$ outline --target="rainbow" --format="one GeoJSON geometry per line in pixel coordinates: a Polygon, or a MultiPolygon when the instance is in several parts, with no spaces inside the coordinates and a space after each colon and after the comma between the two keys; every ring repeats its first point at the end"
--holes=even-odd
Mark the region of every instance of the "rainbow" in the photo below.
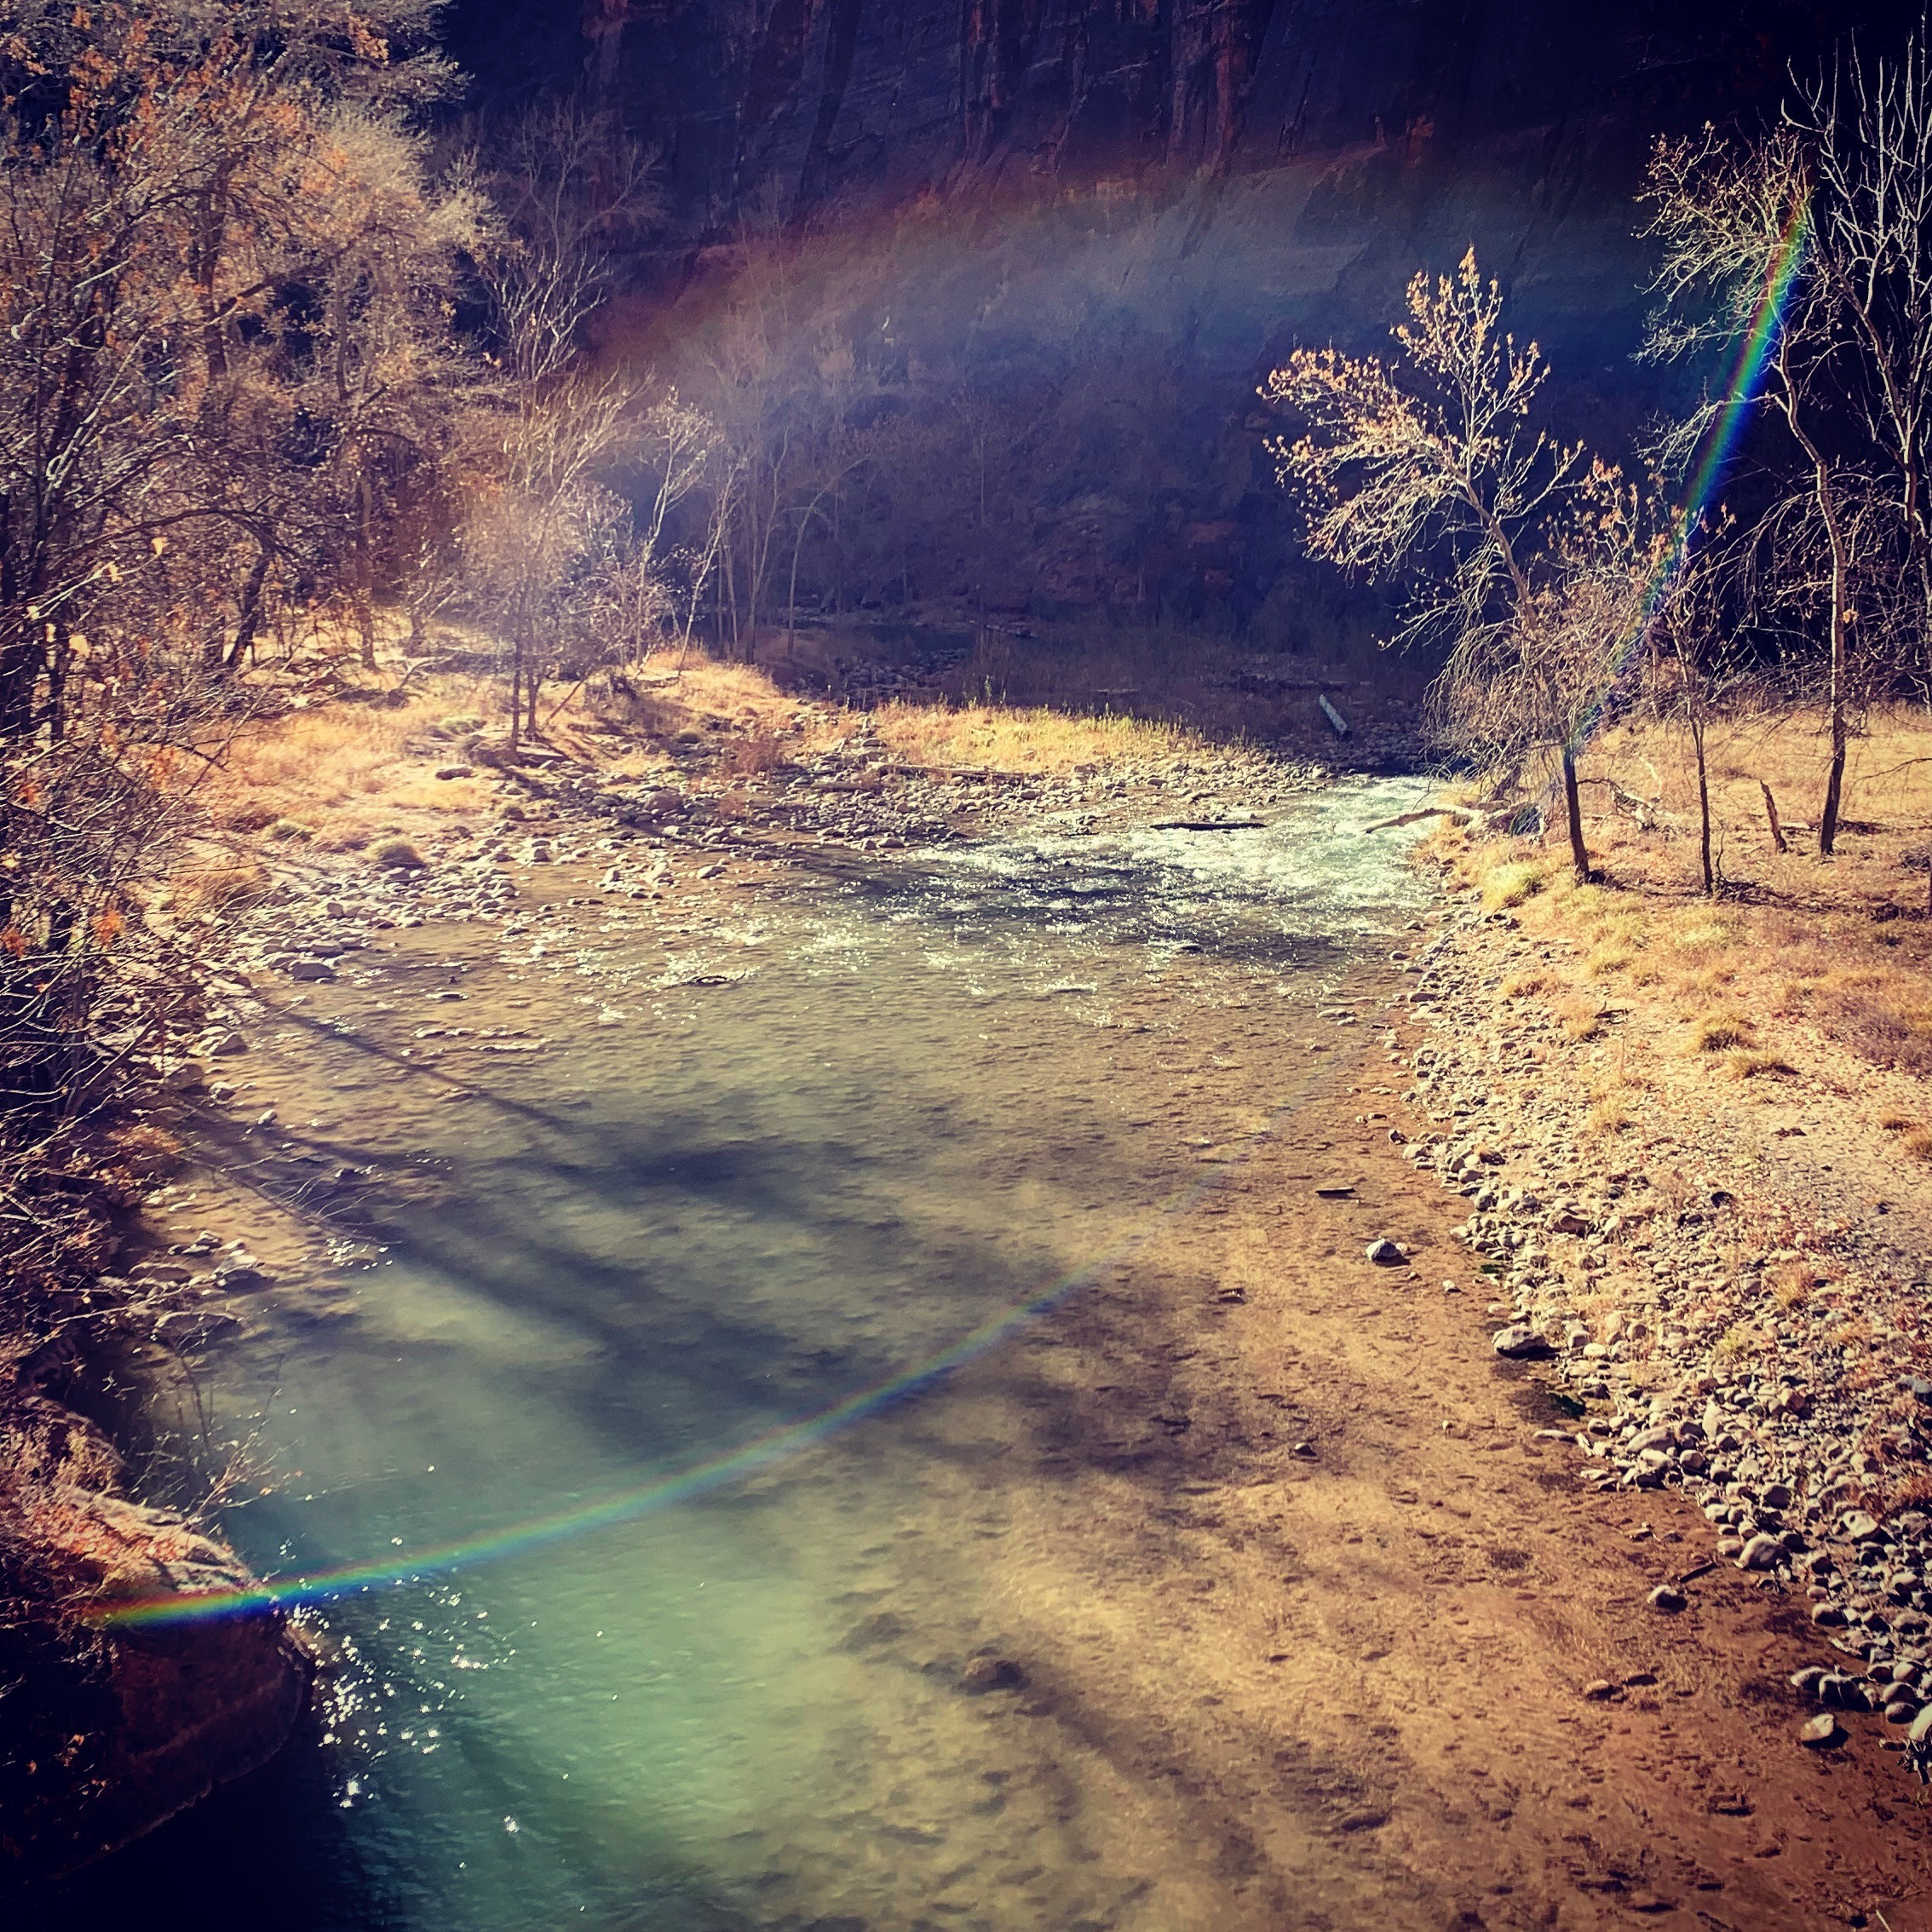
{"type": "Polygon", "coordinates": [[[1709,430],[1670,543],[1647,586],[1640,621],[1611,659],[1594,699],[1580,712],[1567,747],[1573,757],[1586,745],[1602,720],[1611,693],[1647,635],[1670,584],[1688,559],[1693,539],[1714,500],[1736,445],[1760,397],[1763,377],[1799,273],[1810,233],[1809,208],[1802,200],[1791,215],[1771,262],[1756,309],[1742,338],[1722,405],[1709,430]]]}
{"type": "Polygon", "coordinates": [[[1303,1096],[1314,1070],[1311,1069],[1258,1129],[1244,1137],[1233,1151],[1170,1193],[1103,1253],[1025,1302],[1011,1305],[935,1354],[824,1410],[645,1486],[619,1492],[572,1509],[395,1557],[323,1570],[305,1576],[259,1580],[230,1589],[118,1599],[93,1607],[90,1619],[100,1628],[135,1628],[286,1612],[388,1588],[418,1585],[435,1577],[515,1556],[676,1507],[808,1451],[897,1403],[911,1398],[999,1344],[1129,1257],[1164,1227],[1185,1214],[1233,1168],[1251,1157],[1303,1096]]]}

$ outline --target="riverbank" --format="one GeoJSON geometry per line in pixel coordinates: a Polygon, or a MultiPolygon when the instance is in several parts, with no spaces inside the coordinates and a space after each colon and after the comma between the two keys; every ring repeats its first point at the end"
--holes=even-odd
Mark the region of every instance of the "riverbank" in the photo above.
{"type": "MultiPolygon", "coordinates": [[[[1716,1533],[1682,1482],[1728,1467],[1753,1538],[1796,1530],[1770,1492],[1795,1406],[1739,1374],[1705,1392],[1660,1285],[1646,1327],[1624,1282],[1635,1260],[1709,1288],[1708,1244],[1738,1238],[1730,1201],[1642,1213],[1706,1097],[1662,1086],[1572,1019],[1552,889],[1487,911],[1497,875],[1535,856],[1488,848],[1463,861],[1472,884],[1377,967],[1352,952],[1295,992],[1190,980],[1221,944],[1206,926],[1159,940],[1161,982],[1057,981],[1000,1038],[1009,1110],[1059,1106],[1072,1070],[1100,1071],[1107,1107],[1202,1186],[1197,1204],[1014,1343],[961,1369],[892,1435],[828,1445],[745,1493],[765,1544],[812,1573],[860,1521],[918,1525],[920,1560],[824,1579],[826,1599],[864,1601],[811,1655],[842,1711],[875,1714],[857,1754],[814,1772],[841,1791],[841,1831],[802,1821],[766,1880],[799,1909],[900,1924],[946,1896],[999,1924],[1610,1924],[1634,1908],[1669,1924],[1892,1923],[1921,1882],[1899,1723],[1848,1717],[1851,1625],[1812,1625],[1810,1601],[1865,1611],[1837,1583],[1874,1570],[1714,1567],[1716,1533]],[[1668,1124],[1642,1148],[1592,1093],[1590,1135],[1570,1139],[1586,1084],[1611,1078],[1668,1124]],[[972,1826],[934,1780],[959,1767],[996,1780],[995,1823],[972,1826]],[[1832,1733],[1820,1751],[1798,1741],[1820,1665],[1831,1660],[1832,1733]],[[1564,1320],[1572,1276],[1609,1301],[1564,1320]],[[1552,1374],[1581,1417],[1539,1393],[1552,1374]],[[855,1872],[854,1843],[890,1854],[855,1872]],[[1500,1358],[1492,1335],[1531,1328],[1500,1358]]],[[[722,741],[628,771],[626,749],[471,765],[464,806],[417,820],[409,860],[265,841],[277,890],[228,924],[233,946],[198,1051],[167,1072],[198,1143],[197,1170],[147,1190],[151,1251],[137,1278],[162,1332],[191,1360],[379,1322],[386,1232],[428,1213],[485,1252],[530,1233],[463,1193],[445,1153],[463,1118],[548,1118],[580,1105],[586,1052],[677,1038],[667,1021],[760,984],[780,905],[894,890],[900,856],[1021,838],[1071,851],[1152,823],[1230,828],[1159,835],[1217,848],[1250,822],[1307,808],[1317,773],[1260,757],[1204,761],[1189,750],[1045,771],[916,770],[860,718],[821,741],[808,714],[792,751],[749,788],[722,741]]],[[[1895,1613],[1856,1683],[1916,1689],[1895,1613]]],[[[1841,1492],[1899,1544],[1900,1497],[1841,1492]]],[[[1811,1387],[1814,1440],[1854,1413],[1811,1387]]],[[[1788,1076],[1724,1076],[1741,1107],[1788,1076]]],[[[1793,1234],[1791,1258],[1843,1256],[1793,1234]]],[[[1046,885],[1037,917],[1072,911],[1046,885]]]]}
{"type": "Polygon", "coordinates": [[[1889,918],[1871,916],[1867,843],[1883,828],[1861,823],[1835,869],[1809,886],[1847,900],[1812,912],[1808,947],[1837,946],[1810,986],[1791,970],[1793,911],[1783,911],[1785,957],[1768,942],[1747,970],[1752,901],[1645,895],[1633,852],[1617,885],[1573,887],[1527,844],[1474,843],[1458,831],[1437,841],[1456,914],[1444,934],[1403,969],[1415,981],[1402,1035],[1415,1114],[1404,1151],[1469,1205],[1457,1233],[1476,1264],[1499,1355],[1536,1361],[1575,1411],[1585,1481],[1610,1493],[1680,1492],[1702,1509],[1694,1582],[1665,1578],[1665,1612],[1678,1613],[1714,1573],[1740,1573],[1807,1636],[1808,1653],[1789,1676],[1806,1747],[1830,1752],[1858,1738],[1914,1772],[1932,1768],[1932,1344],[1926,1256],[1932,1248],[1932,1176],[1916,1146],[1928,1098],[1915,1057],[1843,1020],[1845,994],[1900,984],[1900,963],[1874,943],[1919,915],[1884,898],[1889,918]],[[1838,1001],[1814,997],[1825,973],[1838,1001]]]}
{"type": "MultiPolygon", "coordinates": [[[[361,1677],[336,1751],[400,1807],[400,1733],[461,1737],[466,1706],[519,1674],[471,1617],[480,1603],[522,1647],[595,1614],[578,1669],[624,1698],[606,1725],[572,1704],[572,1785],[658,1834],[675,1808],[660,1776],[635,1787],[599,1758],[658,1735],[636,1701],[679,1649],[664,1695],[721,1694],[695,1619],[749,1646],[747,1702],[705,1720],[730,1732],[778,1698],[783,1736],[750,1735],[774,1780],[750,1819],[726,1804],[716,1843],[701,1813],[677,1843],[707,1872],[706,1909],[901,1925],[940,1908],[994,1927],[1356,1926],[1708,1925],[1906,1924],[1923,1872],[1909,1785],[1866,1731],[1815,1755],[1793,1735],[1807,1708],[1785,1682],[1814,1653],[1785,1596],[1730,1566],[1700,1574],[1711,1526],[1675,1487],[1589,1493],[1574,1429],[1528,1365],[1501,1359],[1455,1227],[1464,1205],[1410,1157],[1399,1045],[1481,927],[1457,906],[1395,940],[1401,961],[1352,960],[1285,998],[1263,983],[1241,997],[1196,952],[982,1016],[984,1099],[1009,1160],[1038,1117],[1079,1210],[1127,1146],[1186,1186],[1187,1205],[1120,1254],[1106,1211],[1072,1251],[1104,1256],[1072,1294],[928,1392],[752,1477],[638,1554],[607,1540],[584,1550],[595,1575],[689,1572],[649,1613],[572,1604],[555,1559],[522,1590],[481,1569],[416,1603],[432,1660],[446,1642],[497,1675],[457,1680],[434,1660],[387,1702],[361,1677]],[[1663,1585],[1689,1600],[1674,1616],[1647,1601],[1663,1585]],[[727,1550],[758,1552],[737,1590],[727,1550]]],[[[599,1029],[672,1053],[679,1021],[770,985],[771,912],[801,882],[742,859],[641,903],[595,890],[608,856],[557,837],[548,864],[513,865],[516,934],[486,920],[379,929],[313,982],[263,968],[273,1015],[226,1066],[258,1084],[221,1112],[239,1132],[222,1193],[202,1179],[179,1208],[195,1239],[246,1233],[265,1280],[231,1301],[248,1324],[285,1308],[320,1333],[373,1325],[372,1362],[405,1348],[377,1256],[304,1254],[317,1195],[352,1144],[377,1217],[430,1216],[465,1277],[509,1249],[492,1299],[520,1287],[559,1231],[470,1183],[434,1150],[582,1104],[581,1055],[599,1029]]],[[[582,1288],[549,1310],[520,1291],[510,1333],[478,1335],[489,1382],[581,1345],[582,1288]]],[[[538,1848],[580,1856],[580,1815],[510,1781],[520,1875],[538,1848]]],[[[654,1244],[699,1207],[661,1199],[620,1147],[627,1238],[654,1244]]],[[[416,1316],[443,1351],[480,1321],[439,1287],[416,1316]]],[[[775,1288],[738,1274],[716,1321],[768,1324],[775,1288]]],[[[457,1909],[404,1810],[394,1821],[422,1897],[457,1909]]],[[[712,1299],[703,1280],[673,1334],[707,1389],[721,1376],[693,1324],[712,1299]]],[[[572,1210],[577,1245],[572,1284],[612,1265],[605,1237],[572,1210]]],[[[546,1172],[578,1170],[612,1129],[590,1118],[546,1172]]],[[[264,1829],[237,1801],[195,1827],[228,1843],[264,1829]]],[[[121,1878],[170,1871],[167,1837],[121,1878]]],[[[759,1363],[803,1373],[796,1346],[759,1363]]]]}

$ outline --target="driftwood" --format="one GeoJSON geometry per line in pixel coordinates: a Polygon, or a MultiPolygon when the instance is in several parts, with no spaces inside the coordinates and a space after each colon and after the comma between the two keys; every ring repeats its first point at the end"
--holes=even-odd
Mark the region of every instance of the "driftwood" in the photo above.
{"type": "Polygon", "coordinates": [[[1628,813],[1641,830],[1652,831],[1664,817],[1660,803],[1645,799],[1630,791],[1613,779],[1606,778],[1582,778],[1578,784],[1602,785],[1610,791],[1613,805],[1628,813]]]}
{"type": "Polygon", "coordinates": [[[1456,808],[1439,807],[1421,809],[1404,814],[1362,827],[1364,836],[1384,830],[1401,827],[1431,818],[1446,817],[1458,825],[1468,825],[1471,814],[1456,808]]]}
{"type": "Polygon", "coordinates": [[[1350,736],[1350,727],[1343,715],[1325,693],[1318,693],[1318,704],[1337,737],[1345,739],[1350,736]]]}
{"type": "Polygon", "coordinates": [[[1775,850],[1781,854],[1787,853],[1790,848],[1781,825],[1774,797],[1767,782],[1759,780],[1766,809],[1771,838],[1775,850]]]}
{"type": "Polygon", "coordinates": [[[1193,831],[1228,831],[1266,829],[1266,822],[1257,819],[1251,818],[1244,819],[1181,819],[1153,821],[1148,830],[1182,830],[1193,831]]]}

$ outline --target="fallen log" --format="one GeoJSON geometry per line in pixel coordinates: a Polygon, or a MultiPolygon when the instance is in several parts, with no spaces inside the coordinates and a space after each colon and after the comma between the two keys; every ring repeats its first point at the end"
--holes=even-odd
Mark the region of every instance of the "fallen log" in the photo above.
{"type": "Polygon", "coordinates": [[[1266,829],[1266,822],[1254,818],[1241,819],[1179,819],[1153,822],[1148,830],[1179,830],[1215,832],[1266,829]]]}
{"type": "Polygon", "coordinates": [[[1399,828],[1431,818],[1446,817],[1458,825],[1469,824],[1471,814],[1466,811],[1449,807],[1421,808],[1362,827],[1364,836],[1383,830],[1399,828]]]}

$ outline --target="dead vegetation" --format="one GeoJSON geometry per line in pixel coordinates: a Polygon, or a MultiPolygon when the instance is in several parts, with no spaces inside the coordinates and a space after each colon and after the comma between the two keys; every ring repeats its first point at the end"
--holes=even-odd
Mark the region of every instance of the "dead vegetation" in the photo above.
{"type": "Polygon", "coordinates": [[[1812,1026],[1876,1067],[1932,1073],[1932,923],[1923,902],[1917,855],[1932,837],[1932,716],[1903,707],[1871,716],[1850,746],[1837,852],[1822,858],[1813,825],[1797,815],[1780,818],[1781,841],[1774,842],[1763,808],[1764,788],[1780,801],[1814,796],[1830,745],[1822,718],[1803,712],[1747,714],[1711,722],[1707,731],[1718,897],[1706,900],[1700,886],[1695,773],[1679,733],[1630,723],[1607,731],[1588,749],[1587,769],[1609,784],[1587,787],[1590,842],[1604,863],[1598,880],[1578,886],[1540,842],[1442,828],[1434,838],[1492,910],[1513,910],[1578,944],[1592,980],[1624,996],[1639,992],[1670,1005],[1693,1051],[1718,1058],[1742,1078],[1789,1071],[1781,1037],[1812,1026]]]}

